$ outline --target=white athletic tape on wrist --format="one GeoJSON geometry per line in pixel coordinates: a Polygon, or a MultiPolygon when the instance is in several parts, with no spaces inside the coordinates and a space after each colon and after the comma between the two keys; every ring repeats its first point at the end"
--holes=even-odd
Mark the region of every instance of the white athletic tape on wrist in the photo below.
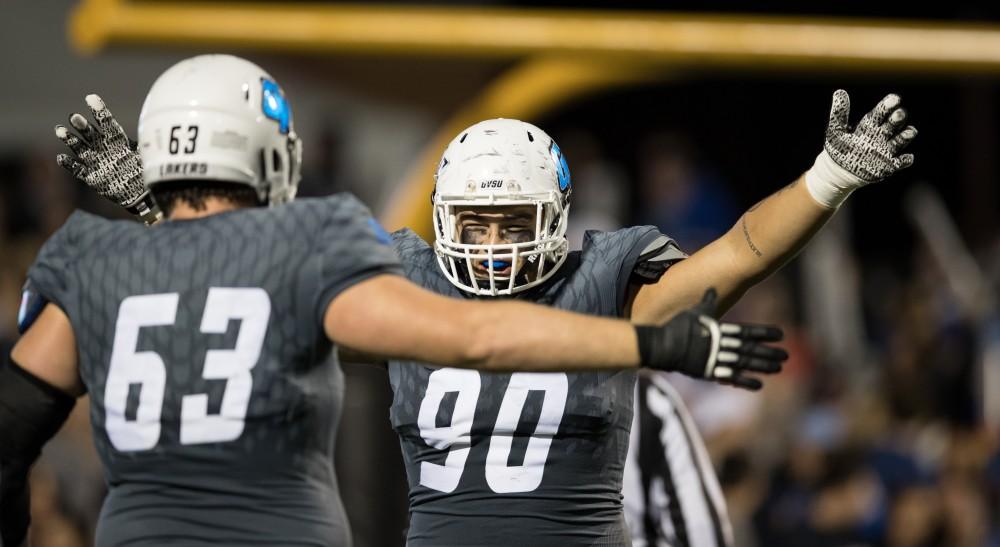
{"type": "Polygon", "coordinates": [[[806,172],[805,177],[807,189],[814,200],[821,205],[828,208],[835,209],[839,207],[855,189],[865,185],[865,181],[838,165],[824,149],[817,157],[812,167],[806,172]]]}

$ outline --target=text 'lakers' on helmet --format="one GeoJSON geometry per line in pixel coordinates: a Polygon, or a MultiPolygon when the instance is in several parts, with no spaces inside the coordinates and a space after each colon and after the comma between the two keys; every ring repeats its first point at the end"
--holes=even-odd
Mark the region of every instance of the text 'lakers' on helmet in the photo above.
{"type": "Polygon", "coordinates": [[[248,185],[256,190],[261,203],[278,204],[294,199],[300,177],[301,143],[294,130],[290,107],[280,87],[270,75],[254,63],[229,55],[201,55],[181,61],[162,74],[152,86],[140,113],[138,130],[139,152],[143,158],[145,183],[150,187],[174,181],[208,180],[248,185]]]}
{"type": "Polygon", "coordinates": [[[478,123],[459,133],[446,148],[435,175],[436,183],[432,199],[438,261],[448,279],[461,290],[480,295],[508,295],[517,293],[543,283],[551,277],[565,261],[568,251],[566,235],[571,183],[569,169],[560,149],[546,133],[532,124],[512,119],[494,119],[478,123]],[[533,238],[529,241],[480,244],[463,242],[460,235],[458,214],[465,209],[485,206],[531,206],[535,209],[533,238]],[[477,260],[484,268],[474,268],[477,260]]]}

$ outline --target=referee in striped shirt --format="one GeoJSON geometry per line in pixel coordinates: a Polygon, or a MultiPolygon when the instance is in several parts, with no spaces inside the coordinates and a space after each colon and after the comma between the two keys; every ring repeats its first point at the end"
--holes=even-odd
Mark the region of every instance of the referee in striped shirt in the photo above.
{"type": "Polygon", "coordinates": [[[644,371],[639,375],[629,451],[624,474],[623,494],[626,520],[632,536],[633,547],[730,547],[734,546],[732,529],[719,483],[703,443],[679,395],[669,384],[664,375],[644,371]]]}

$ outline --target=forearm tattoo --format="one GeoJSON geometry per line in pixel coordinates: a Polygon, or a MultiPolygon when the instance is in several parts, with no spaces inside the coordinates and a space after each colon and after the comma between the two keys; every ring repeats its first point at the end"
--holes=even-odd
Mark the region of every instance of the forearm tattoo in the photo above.
{"type": "Polygon", "coordinates": [[[753,242],[750,235],[749,231],[747,227],[746,218],[746,214],[742,218],[742,228],[743,234],[747,243],[749,247],[754,253],[757,257],[762,257],[762,253],[753,242]]]}

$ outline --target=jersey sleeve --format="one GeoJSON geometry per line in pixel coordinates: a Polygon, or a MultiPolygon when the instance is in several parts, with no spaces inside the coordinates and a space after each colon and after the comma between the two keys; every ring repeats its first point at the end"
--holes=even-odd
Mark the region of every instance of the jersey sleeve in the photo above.
{"type": "Polygon", "coordinates": [[[655,231],[655,237],[646,237],[649,243],[644,246],[635,261],[633,268],[633,274],[638,282],[644,284],[656,283],[669,267],[688,256],[685,252],[683,252],[672,238],[655,231]]]}
{"type": "Polygon", "coordinates": [[[409,281],[440,294],[452,294],[454,287],[442,273],[437,261],[437,257],[433,248],[418,235],[408,228],[392,233],[392,243],[403,265],[404,272],[409,281]]]}
{"type": "Polygon", "coordinates": [[[314,250],[318,266],[314,271],[318,274],[319,297],[317,301],[316,317],[321,324],[330,302],[345,290],[358,283],[377,275],[384,274],[402,275],[402,269],[398,258],[391,244],[391,238],[373,217],[369,209],[351,194],[339,194],[323,200],[320,214],[324,216],[320,231],[315,235],[314,250]]]}
{"type": "Polygon", "coordinates": [[[25,332],[47,302],[52,302],[68,313],[73,298],[73,268],[82,245],[80,240],[81,224],[85,222],[84,213],[76,212],[65,222],[61,228],[46,241],[28,271],[23,293],[21,310],[18,319],[18,329],[25,332]]]}
{"type": "Polygon", "coordinates": [[[617,309],[621,313],[625,308],[630,285],[655,283],[671,265],[687,256],[677,245],[673,239],[661,233],[655,226],[635,226],[611,232],[586,232],[584,242],[584,253],[593,259],[600,256],[600,261],[608,265],[615,293],[617,309]]]}

